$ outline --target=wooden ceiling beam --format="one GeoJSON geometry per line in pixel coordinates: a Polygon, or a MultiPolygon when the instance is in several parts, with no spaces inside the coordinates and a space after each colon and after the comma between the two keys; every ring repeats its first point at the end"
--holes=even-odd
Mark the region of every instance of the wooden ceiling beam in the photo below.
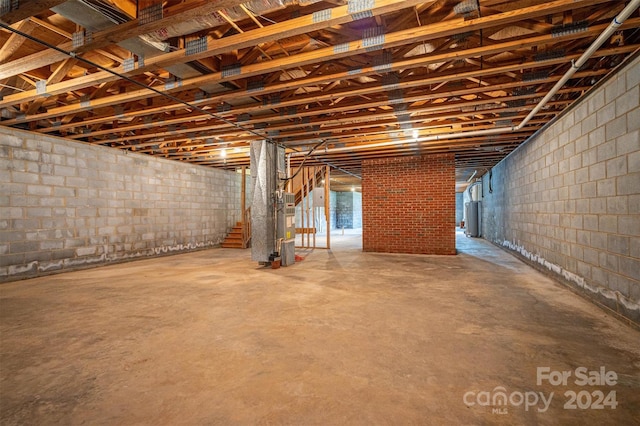
{"type": "MultiPolygon", "coordinates": [[[[435,150],[433,149],[443,150],[456,153],[464,152],[478,147],[488,143],[486,140],[467,140],[470,138],[462,138],[441,142],[443,141],[417,143],[409,141],[398,141],[396,146],[392,145],[384,147],[351,146],[349,147],[354,149],[350,152],[337,152],[333,153],[329,152],[322,156],[331,162],[337,159],[350,158],[355,161],[360,161],[365,158],[379,158],[383,156],[396,155],[402,152],[415,152],[416,147],[423,150],[428,149],[435,150]]],[[[489,151],[483,154],[487,157],[497,155],[489,151]]],[[[531,130],[537,130],[541,126],[536,126],[531,130]]],[[[308,160],[312,165],[314,160],[308,160]]],[[[525,137],[520,137],[521,142],[525,137]]],[[[500,142],[503,146],[506,142],[500,142]]],[[[515,139],[510,136],[510,140],[515,139]]],[[[297,164],[292,161],[292,165],[297,164]]],[[[478,158],[477,152],[475,157],[478,158]]],[[[487,147],[493,144],[488,144],[487,147]]]]}
{"type": "MultiPolygon", "coordinates": [[[[27,39],[13,32],[9,37],[7,41],[0,48],[0,63],[7,61],[13,54],[17,52],[27,39]]],[[[26,34],[31,34],[36,27],[34,23],[29,20],[25,19],[13,25],[12,28],[13,28],[26,34]]]]}
{"type": "Polygon", "coordinates": [[[29,20],[44,28],[48,29],[52,32],[64,37],[71,41],[72,38],[72,34],[62,29],[57,26],[50,23],[43,19],[40,19],[34,16],[30,16],[29,20]]]}
{"type": "MultiPolygon", "coordinates": [[[[439,92],[430,91],[427,95],[421,93],[411,96],[405,95],[404,102],[406,103],[443,98],[459,97],[466,94],[473,94],[486,92],[501,91],[508,89],[518,88],[527,85],[518,81],[489,87],[462,88],[458,90],[443,90],[439,92]]],[[[310,100],[316,101],[331,100],[341,97],[342,95],[351,97],[364,94],[372,94],[379,93],[382,89],[376,84],[370,84],[359,89],[342,89],[324,94],[313,94],[309,96],[301,96],[289,101],[283,102],[276,107],[281,108],[286,108],[290,106],[300,106],[307,105],[310,100]]],[[[308,114],[314,114],[318,115],[331,112],[332,113],[357,109],[363,109],[380,105],[381,100],[368,100],[364,103],[354,103],[343,105],[333,103],[319,109],[308,110],[308,114]]],[[[434,82],[434,79],[415,79],[411,81],[406,81],[398,84],[398,89],[405,89],[413,87],[422,87],[434,82]]],[[[234,114],[249,113],[256,110],[263,110],[267,108],[260,105],[237,106],[234,110],[234,114]]],[[[594,75],[602,75],[606,70],[590,71],[581,72],[577,78],[594,75]]],[[[192,122],[197,117],[190,116],[173,120],[171,124],[175,124],[192,122]]],[[[552,77],[533,83],[540,84],[546,82],[555,82],[561,77],[552,77]]],[[[96,136],[110,133],[109,128],[91,135],[96,136]]],[[[506,101],[513,99],[507,95],[506,101]]],[[[200,115],[201,119],[208,116],[200,115]]]]}
{"type": "MultiPolygon", "coordinates": [[[[397,144],[384,147],[370,147],[365,144],[349,146],[354,150],[350,152],[331,152],[323,153],[322,158],[328,161],[340,161],[341,166],[347,159],[347,164],[358,165],[363,159],[372,158],[378,158],[401,155],[416,155],[416,149],[420,152],[433,151],[452,152],[458,154],[473,151],[484,142],[486,146],[498,145],[503,146],[514,140],[521,142],[525,138],[510,136],[506,142],[496,140],[496,143],[488,143],[482,138],[463,138],[446,141],[421,142],[397,141],[397,144]]],[[[197,164],[210,163],[214,165],[225,161],[232,164],[241,164],[248,160],[245,154],[229,154],[223,159],[214,154],[218,149],[204,150],[188,156],[184,156],[181,160],[192,162],[197,164]],[[201,158],[207,156],[211,158],[201,158]]],[[[490,158],[501,159],[504,155],[488,151],[481,154],[482,158],[490,158]]],[[[292,157],[292,166],[298,166],[301,162],[303,157],[292,157]]],[[[314,164],[319,163],[313,156],[308,158],[305,164],[314,164]]],[[[179,152],[174,155],[181,155],[179,152]]],[[[476,159],[478,155],[476,150],[476,159]]]]}
{"type": "MultiPolygon", "coordinates": [[[[544,65],[552,64],[556,61],[573,59],[573,55],[563,59],[558,59],[542,64],[533,62],[529,63],[508,65],[491,69],[472,71],[458,74],[454,78],[459,78],[485,76],[494,73],[503,73],[520,69],[521,67],[528,68],[533,68],[544,65]]],[[[129,119],[146,115],[153,114],[157,112],[170,110],[168,106],[161,106],[145,110],[138,108],[132,111],[125,111],[122,116],[129,119]]],[[[429,79],[421,80],[425,84],[433,84],[440,81],[445,82],[452,79],[451,76],[443,75],[442,76],[434,75],[429,79]]],[[[600,55],[605,55],[624,50],[628,51],[632,51],[638,46],[626,46],[621,48],[609,49],[597,53],[600,55]]],[[[108,122],[112,120],[111,116],[98,117],[81,124],[88,125],[103,122],[108,122]]],[[[219,98],[219,102],[227,99],[231,99],[242,96],[242,94],[234,92],[219,98]]],[[[185,122],[196,120],[198,115],[188,115],[181,119],[185,122]]],[[[59,130],[59,128],[51,127],[49,128],[39,129],[40,132],[47,132],[59,130]]],[[[273,88],[276,91],[280,89],[280,85],[273,88]]],[[[574,54],[576,58],[580,54],[574,54]]],[[[207,116],[199,115],[201,118],[207,116]]],[[[64,126],[71,127],[74,125],[64,126]]]]}
{"type": "MultiPolygon", "coordinates": [[[[442,1],[438,1],[433,3],[425,3],[414,7],[414,10],[410,13],[403,14],[388,25],[388,27],[391,31],[405,29],[408,24],[412,22],[416,21],[416,14],[418,17],[423,13],[428,15],[431,20],[435,19],[439,20],[444,14],[432,13],[432,9],[438,7],[438,5],[442,3],[442,1]]],[[[417,23],[421,25],[423,24],[421,21],[417,23]]]]}
{"type": "MultiPolygon", "coordinates": [[[[475,110],[468,108],[483,107],[490,105],[501,105],[512,97],[506,97],[504,98],[495,98],[488,100],[444,102],[436,104],[407,109],[406,114],[427,114],[442,113],[446,111],[454,111],[457,115],[476,114],[475,110]]],[[[192,133],[195,131],[208,132],[219,130],[216,136],[230,135],[235,132],[230,132],[231,125],[225,124],[202,125],[197,128],[193,127],[183,130],[167,131],[163,130],[159,130],[149,133],[136,135],[137,140],[151,138],[170,136],[178,134],[192,133]]],[[[395,111],[391,109],[382,111],[372,111],[362,110],[362,114],[372,120],[382,118],[392,118],[396,117],[395,111]]],[[[319,115],[318,111],[303,111],[296,115],[299,117],[315,117],[319,115]]],[[[540,95],[534,94],[520,97],[523,99],[530,99],[540,95]]],[[[254,134],[249,135],[247,131],[248,138],[252,140],[261,138],[254,134]]],[[[281,114],[272,114],[271,119],[282,119],[281,114]]],[[[258,117],[254,122],[264,122],[268,117],[258,117]]],[[[87,135],[81,134],[76,135],[70,135],[71,138],[79,138],[87,135]]],[[[273,138],[266,135],[267,129],[262,130],[256,127],[255,130],[265,132],[265,137],[273,138]]],[[[563,93],[569,91],[573,91],[573,89],[563,89],[558,92],[563,93]]],[[[107,140],[100,140],[96,143],[105,143],[110,142],[107,140]]],[[[343,107],[346,112],[354,107],[343,107]]],[[[565,105],[571,102],[565,100],[565,105]]],[[[249,126],[246,122],[242,126],[249,126]]],[[[310,123],[309,127],[316,123],[310,123]]],[[[347,120],[352,117],[346,116],[347,120]]],[[[127,141],[124,139],[116,141],[127,141]]]]}
{"type": "MultiPolygon", "coordinates": [[[[57,67],[47,80],[47,84],[54,84],[62,81],[69,71],[74,67],[78,60],[70,58],[60,63],[57,67]]],[[[28,115],[33,114],[39,110],[48,98],[39,98],[30,104],[28,109],[26,113],[28,115]]]]}
{"type": "MultiPolygon", "coordinates": [[[[247,113],[274,108],[283,108],[288,106],[303,105],[321,100],[335,99],[341,96],[350,96],[361,94],[380,92],[381,86],[371,84],[358,89],[349,89],[320,94],[314,93],[306,97],[299,96],[289,100],[283,101],[276,105],[263,105],[262,103],[247,105],[240,107],[234,107],[230,113],[235,114],[247,113]]],[[[444,79],[439,75],[432,78],[408,79],[399,84],[397,88],[404,89],[424,85],[434,84],[440,81],[449,81],[464,78],[484,76],[497,73],[545,66],[554,62],[550,61],[546,63],[533,63],[520,64],[492,69],[480,70],[464,73],[453,74],[444,79]]],[[[111,101],[103,102],[104,98],[88,103],[95,108],[120,104],[134,99],[131,92],[120,95],[111,96],[111,101]]],[[[32,121],[71,112],[78,109],[71,106],[54,108],[46,113],[38,114],[26,118],[22,121],[32,121]]],[[[232,92],[198,103],[201,107],[205,105],[222,102],[228,100],[250,95],[250,93],[232,92]]],[[[279,91],[280,88],[290,86],[290,82],[284,82],[273,88],[271,93],[279,91]]],[[[13,124],[13,120],[7,120],[6,124],[13,124]]],[[[184,106],[178,105],[177,107],[184,108],[184,106]]],[[[565,58],[564,62],[571,60],[565,58]]],[[[142,99],[139,95],[136,99],[142,99]]],[[[164,105],[165,110],[169,109],[164,105]]]]}
{"type": "MultiPolygon", "coordinates": [[[[379,128],[361,127],[350,125],[339,127],[335,127],[320,130],[334,132],[330,138],[332,143],[336,143],[345,138],[361,138],[363,133],[362,128],[369,128],[366,132],[367,137],[375,136],[398,137],[409,139],[413,139],[413,136],[396,136],[399,134],[403,134],[405,130],[399,127],[391,128],[379,128]]],[[[453,131],[464,131],[472,126],[474,130],[479,130],[487,128],[496,128],[495,119],[478,119],[464,122],[464,127],[460,126],[463,122],[443,122],[435,124],[422,125],[419,123],[411,128],[418,132],[419,137],[425,136],[441,132],[446,129],[447,134],[453,131]]],[[[297,137],[309,137],[308,133],[301,129],[280,133],[277,139],[295,142],[297,137]]],[[[530,124],[544,124],[548,121],[540,118],[530,120],[530,124]]],[[[525,116],[520,114],[519,119],[525,116]]],[[[396,122],[396,126],[400,125],[396,122]]]]}
{"type": "MultiPolygon", "coordinates": [[[[136,19],[93,34],[92,42],[74,49],[72,42],[66,42],[57,46],[61,49],[67,51],[72,51],[79,54],[106,47],[134,37],[150,33],[161,28],[181,22],[192,20],[200,16],[215,12],[222,8],[237,6],[245,0],[219,0],[212,2],[205,0],[192,0],[168,9],[162,19],[143,24],[136,19]]],[[[45,50],[0,66],[0,76],[6,74],[16,74],[45,66],[66,59],[67,55],[57,51],[45,50]]]]}
{"type": "Polygon", "coordinates": [[[7,13],[0,15],[0,20],[1,20],[8,24],[13,24],[23,20],[31,16],[37,15],[63,3],[68,0],[24,0],[19,2],[19,5],[17,9],[8,11],[7,13]]]}
{"type": "MultiPolygon", "coordinates": [[[[347,6],[329,9],[331,18],[324,20],[316,20],[315,15],[306,15],[262,28],[218,39],[208,38],[208,50],[190,55],[183,49],[145,59],[145,66],[126,73],[120,66],[113,71],[131,76],[145,71],[195,60],[235,50],[258,45],[267,42],[353,21],[353,15],[348,12],[347,6]]],[[[189,10],[182,15],[174,16],[140,26],[137,20],[118,25],[93,35],[93,42],[75,49],[69,42],[59,46],[63,50],[84,53],[153,31],[167,25],[172,25],[179,21],[189,20],[221,9],[242,3],[243,0],[219,0],[215,2],[205,2],[202,6],[189,10]],[[201,10],[194,15],[193,10],[201,10]]],[[[64,53],[49,51],[43,51],[20,60],[0,65],[0,78],[5,75],[11,75],[42,67],[66,58],[64,53]]],[[[421,3],[419,0],[377,0],[374,7],[371,11],[373,15],[387,13],[391,11],[421,3]]],[[[114,76],[105,71],[96,73],[95,79],[114,76]]],[[[578,0],[586,2],[595,0],[578,0]]]]}
{"type": "MultiPolygon", "coordinates": [[[[543,15],[552,11],[561,11],[571,7],[593,3],[597,0],[558,0],[547,4],[543,8],[539,7],[527,8],[520,10],[515,13],[506,13],[489,17],[466,21],[462,19],[449,22],[433,24],[414,29],[402,31],[385,35],[384,43],[379,47],[386,48],[403,45],[428,38],[445,37],[465,29],[477,29],[516,21],[522,17],[543,15]]],[[[349,48],[344,47],[341,52],[335,52],[334,48],[323,48],[267,62],[267,64],[277,65],[279,69],[289,68],[336,59],[366,52],[369,49],[362,40],[349,43],[349,48]]],[[[47,89],[47,94],[52,95],[85,86],[112,80],[117,78],[105,70],[86,77],[78,79],[47,89]]],[[[180,61],[176,59],[170,60],[167,57],[186,59],[185,52],[181,50],[145,60],[145,66],[125,74],[132,75],[169,62],[173,63],[180,61]]],[[[224,51],[229,49],[223,45],[227,45],[229,39],[240,36],[244,38],[257,31],[261,31],[273,28],[279,24],[274,25],[234,36],[227,37],[211,44],[215,46],[202,53],[191,55],[190,60],[210,55],[219,50],[224,51]]],[[[258,75],[266,72],[264,64],[259,63],[243,67],[240,73],[235,75],[234,79],[258,75]]],[[[219,81],[222,76],[218,72],[210,75],[189,79],[183,82],[183,87],[189,83],[196,86],[213,81],[219,81]]],[[[7,96],[0,103],[0,107],[9,105],[13,102],[24,102],[27,97],[39,96],[35,91],[7,96]]],[[[398,2],[409,5],[413,1],[385,0],[387,2],[398,2]]],[[[261,39],[249,39],[252,44],[259,43],[261,39]]],[[[573,36],[576,37],[585,36],[584,32],[573,36]]],[[[146,90],[145,97],[154,94],[146,90]]],[[[295,21],[302,18],[297,18],[282,24],[295,21]]],[[[631,26],[630,19],[624,25],[631,26]]],[[[317,26],[319,23],[311,23],[310,26],[317,26]]],[[[241,47],[231,43],[237,49],[241,47]]],[[[344,12],[351,19],[345,8],[344,12]]],[[[242,43],[242,39],[238,39],[238,43],[242,43]]],[[[305,29],[298,28],[304,33],[305,29]]],[[[346,19],[342,17],[336,19],[346,19]]]]}
{"type": "MultiPolygon", "coordinates": [[[[354,157],[365,155],[378,155],[385,152],[397,152],[407,146],[411,146],[413,150],[417,146],[424,146],[446,148],[464,155],[469,148],[475,149],[479,147],[487,148],[516,146],[526,138],[526,134],[515,133],[496,136],[489,141],[484,137],[467,137],[444,141],[416,142],[411,140],[399,141],[388,139],[381,143],[397,142],[386,146],[377,147],[362,143],[349,145],[349,148],[354,148],[354,152],[344,151],[326,153],[334,158],[348,158],[354,161],[358,161],[354,157]]],[[[182,159],[196,160],[200,157],[210,156],[219,151],[221,147],[219,143],[213,144],[198,144],[199,148],[195,149],[186,149],[182,146],[183,150],[168,154],[168,156],[184,156],[185,151],[190,154],[182,159]]],[[[237,153],[227,152],[226,161],[246,161],[247,152],[244,150],[237,153]]],[[[141,153],[151,153],[158,148],[150,148],[152,149],[132,150],[141,153]]],[[[300,157],[292,157],[292,164],[300,163],[300,157]]],[[[489,156],[498,151],[487,150],[485,155],[489,156]]],[[[175,149],[179,146],[168,144],[166,146],[175,149]]],[[[288,152],[295,152],[293,149],[288,152]]]]}
{"type": "MultiPolygon", "coordinates": [[[[501,52],[538,44],[554,38],[550,35],[545,36],[537,36],[530,39],[507,42],[501,44],[469,49],[461,51],[408,59],[391,64],[389,71],[424,66],[444,60],[453,53],[459,58],[472,58],[492,53],[501,52]]],[[[98,108],[111,105],[121,104],[132,100],[148,98],[150,91],[146,89],[141,89],[136,91],[132,91],[108,98],[92,101],[87,107],[92,108],[98,108]]],[[[25,122],[47,118],[48,114],[57,115],[67,113],[73,110],[79,110],[83,109],[82,105],[66,106],[63,110],[58,108],[42,115],[27,116],[19,120],[7,120],[5,124],[14,124],[18,122],[25,122]]],[[[190,87],[197,87],[212,81],[221,81],[222,77],[221,73],[215,73],[207,76],[197,77],[183,81],[180,89],[184,90],[190,87]]],[[[280,69],[290,59],[285,57],[285,61],[277,60],[247,68],[258,69],[262,72],[273,71],[280,69]]],[[[23,100],[26,98],[33,99],[38,97],[34,94],[29,97],[29,92],[36,92],[33,90],[15,95],[10,95],[0,102],[0,106],[7,106],[17,103],[17,97],[23,100]]],[[[579,34],[554,37],[560,41],[573,37],[589,37],[598,33],[602,30],[601,25],[579,34]]],[[[379,72],[375,67],[370,66],[362,69],[358,76],[375,74],[379,72]]],[[[347,71],[340,73],[334,74],[332,78],[352,78],[356,77],[347,71]]],[[[296,85],[300,87],[311,82],[303,79],[298,83],[294,82],[286,83],[292,88],[296,85]]],[[[628,25],[640,25],[640,17],[627,21],[628,25]]],[[[197,103],[202,106],[208,103],[214,103],[218,97],[197,103]]],[[[331,81],[328,77],[320,76],[316,78],[323,81],[331,81]]],[[[49,90],[55,94],[63,89],[55,88],[49,90]]],[[[249,69],[246,74],[254,75],[257,71],[251,73],[249,69]]],[[[181,105],[176,105],[175,108],[185,108],[181,105]]],[[[252,94],[260,94],[257,90],[252,94]]]]}
{"type": "MultiPolygon", "coordinates": [[[[313,121],[305,123],[298,121],[281,123],[283,117],[279,114],[258,117],[241,123],[246,126],[252,126],[258,123],[271,123],[268,128],[276,130],[281,130],[296,127],[324,126],[346,124],[356,124],[362,128],[366,128],[372,123],[380,122],[384,124],[386,119],[395,124],[397,120],[393,111],[387,111],[374,114],[368,112],[355,114],[333,116],[321,118],[314,117],[313,121]]],[[[431,122],[435,120],[450,119],[457,117],[473,117],[476,113],[472,111],[463,112],[458,109],[451,112],[439,113],[435,114],[431,111],[417,108],[411,111],[409,122],[431,122]],[[426,113],[430,114],[424,117],[426,113]]],[[[194,130],[209,132],[217,130],[222,131],[221,135],[231,134],[232,125],[215,123],[215,120],[208,120],[206,125],[202,123],[194,130]]],[[[501,107],[483,111],[488,114],[500,114],[515,110],[511,108],[501,107]]],[[[179,125],[188,121],[194,123],[194,119],[181,118],[162,122],[166,125],[179,125]]],[[[136,131],[145,128],[145,125],[138,125],[134,122],[127,130],[136,131]]],[[[569,102],[565,101],[559,102],[549,102],[549,106],[554,108],[560,105],[564,106],[569,102]]],[[[152,121],[158,121],[155,117],[152,121]]],[[[140,133],[140,137],[146,137],[140,133]]],[[[141,121],[136,118],[137,123],[141,121]]]]}
{"type": "MultiPolygon", "coordinates": [[[[174,59],[172,63],[188,61],[241,49],[244,45],[251,46],[280,38],[285,31],[288,36],[302,34],[314,28],[327,27],[333,25],[337,22],[347,22],[354,19],[345,6],[336,11],[331,10],[333,18],[315,23],[313,16],[306,16],[255,30],[248,33],[239,34],[212,41],[208,44],[210,48],[203,54],[186,56],[184,49],[179,51],[146,59],[144,67],[138,68],[130,72],[124,72],[121,66],[114,71],[130,76],[151,70],[166,64],[164,58],[173,57],[181,57],[180,61],[174,59]]],[[[47,94],[51,96],[104,82],[118,79],[118,77],[106,71],[101,71],[88,76],[78,78],[57,86],[47,88],[47,94]]],[[[306,64],[321,62],[324,57],[312,51],[285,58],[267,62],[280,64],[280,66],[269,71],[291,68],[300,64],[302,57],[306,58],[306,64]]],[[[372,14],[384,13],[400,6],[405,7],[418,2],[417,0],[378,0],[372,14]]],[[[25,101],[25,95],[35,100],[40,95],[34,90],[27,94],[23,93],[6,96],[0,103],[0,107],[7,106],[25,101]]],[[[188,79],[194,87],[222,79],[221,72],[205,76],[188,79]]],[[[10,64],[0,65],[0,77],[6,73],[12,74],[15,70],[10,71],[4,70],[10,64]]],[[[334,47],[323,49],[322,54],[333,54],[334,47]]],[[[261,68],[260,64],[250,65],[242,68],[261,68]]],[[[24,65],[30,59],[22,58],[19,62],[24,65]]],[[[249,76],[242,73],[233,79],[249,76]]],[[[146,89],[146,97],[154,94],[146,89]]],[[[263,71],[254,73],[259,76],[263,71]]]]}
{"type": "MultiPolygon", "coordinates": [[[[212,136],[232,138],[238,131],[222,124],[213,124],[209,125],[205,123],[197,127],[182,129],[168,130],[167,127],[143,134],[138,132],[135,137],[137,143],[144,139],[154,139],[160,137],[182,135],[186,134],[190,137],[203,137],[212,136]]],[[[417,108],[413,110],[426,114],[423,118],[416,118],[411,120],[415,127],[420,129],[432,126],[437,126],[437,122],[431,117],[446,116],[450,118],[455,118],[474,115],[474,110],[460,111],[461,104],[459,102],[456,108],[417,108]]],[[[397,125],[396,118],[393,113],[379,113],[373,113],[376,117],[366,124],[359,125],[362,129],[376,126],[380,119],[388,119],[381,123],[391,123],[397,125]]],[[[332,128],[316,128],[318,122],[314,121],[309,123],[297,123],[298,127],[308,129],[307,138],[317,138],[320,133],[333,130],[332,128]]],[[[296,123],[288,125],[274,125],[272,131],[291,129],[296,123]]],[[[336,117],[332,122],[350,123],[351,117],[336,117]]],[[[552,106],[567,106],[572,101],[554,101],[552,106]]],[[[280,140],[286,144],[292,141],[284,141],[285,134],[269,137],[275,140],[280,140]]],[[[445,123],[450,126],[470,123],[469,122],[445,123]]],[[[260,139],[258,135],[251,135],[247,134],[251,139],[260,139]]],[[[549,115],[549,110],[539,114],[543,117],[549,115]]],[[[499,121],[500,117],[490,119],[486,119],[493,122],[499,121]]],[[[124,142],[134,140],[132,138],[117,140],[124,142]]],[[[95,140],[99,143],[106,143],[110,140],[95,140]]],[[[495,109],[505,111],[509,109],[501,107],[495,109]]],[[[247,137],[242,135],[241,139],[247,137]]],[[[485,101],[485,105],[490,104],[485,101]]]]}
{"type": "MultiPolygon", "coordinates": [[[[405,137],[402,130],[399,131],[395,130],[382,133],[377,132],[373,133],[359,134],[335,135],[330,138],[330,144],[345,144],[350,147],[357,143],[385,143],[397,141],[404,143],[412,143],[414,139],[409,132],[405,137]]],[[[470,126],[466,128],[446,129],[448,128],[434,128],[421,133],[421,137],[439,135],[469,131],[494,129],[497,127],[493,124],[486,124],[484,125],[470,126]]],[[[533,120],[523,129],[516,130],[516,132],[521,132],[528,133],[539,128],[546,123],[546,120],[533,120]]],[[[324,139],[317,137],[313,138],[305,137],[301,137],[292,141],[299,143],[297,144],[307,146],[313,142],[324,139]]],[[[509,129],[505,128],[505,132],[508,133],[509,129]]],[[[293,143],[289,146],[296,146],[293,143]]]]}

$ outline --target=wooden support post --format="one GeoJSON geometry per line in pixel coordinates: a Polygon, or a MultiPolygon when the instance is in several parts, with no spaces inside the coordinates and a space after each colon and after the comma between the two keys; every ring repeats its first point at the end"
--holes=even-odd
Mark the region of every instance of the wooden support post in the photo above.
{"type": "Polygon", "coordinates": [[[241,170],[242,171],[241,188],[241,219],[243,222],[243,227],[245,226],[244,222],[244,218],[246,207],[246,168],[244,165],[241,170]]]}
{"type": "MultiPolygon", "coordinates": [[[[304,167],[300,172],[299,177],[300,175],[301,189],[301,216],[302,228],[308,228],[308,225],[306,221],[305,193],[306,183],[306,179],[305,181],[306,175],[304,167]]],[[[305,234],[302,234],[301,239],[301,245],[303,248],[306,247],[305,240],[305,234]]]]}
{"type": "MultiPolygon", "coordinates": [[[[315,165],[312,170],[313,175],[312,176],[313,187],[311,196],[310,196],[312,208],[312,228],[316,228],[316,207],[314,199],[315,192],[317,187],[317,168],[315,165]]],[[[316,249],[316,234],[314,231],[313,236],[313,248],[316,249]]]]}
{"type": "MultiPolygon", "coordinates": [[[[309,168],[305,166],[304,171],[304,179],[307,190],[306,189],[307,207],[305,212],[307,219],[307,227],[311,229],[312,226],[309,220],[309,206],[311,201],[309,198],[309,168]]],[[[311,247],[311,237],[308,233],[307,236],[307,247],[311,247]]]]}
{"type": "Polygon", "coordinates": [[[325,196],[324,199],[325,203],[324,203],[326,223],[326,248],[330,250],[330,230],[331,232],[330,225],[330,167],[325,165],[325,179],[324,192],[325,196]]]}
{"type": "MultiPolygon", "coordinates": [[[[287,158],[287,176],[291,177],[291,157],[290,154],[287,158]]],[[[293,192],[293,179],[289,179],[287,182],[287,192],[293,192]]]]}

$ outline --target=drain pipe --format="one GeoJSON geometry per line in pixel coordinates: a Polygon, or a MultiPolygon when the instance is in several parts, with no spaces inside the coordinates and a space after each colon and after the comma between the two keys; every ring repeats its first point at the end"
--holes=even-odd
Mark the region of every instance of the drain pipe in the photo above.
{"type": "MultiPolygon", "coordinates": [[[[615,17],[609,25],[577,60],[573,61],[571,67],[546,95],[517,126],[513,126],[482,130],[461,132],[427,136],[414,139],[413,142],[423,142],[436,141],[462,137],[485,136],[501,134],[519,131],[533,118],[566,83],[587,61],[624,22],[640,5],[640,0],[631,0],[629,4],[615,17]]],[[[329,153],[353,151],[359,148],[373,148],[400,145],[412,142],[412,140],[399,142],[398,141],[377,143],[355,147],[329,148],[324,151],[329,153]]],[[[291,156],[307,155],[307,153],[301,152],[292,152],[291,156]]]]}

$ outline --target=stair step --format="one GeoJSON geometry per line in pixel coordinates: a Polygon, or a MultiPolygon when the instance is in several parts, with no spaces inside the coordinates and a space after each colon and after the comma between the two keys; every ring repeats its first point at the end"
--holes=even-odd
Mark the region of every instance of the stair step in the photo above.
{"type": "Polygon", "coordinates": [[[243,222],[237,222],[235,226],[231,230],[227,236],[224,240],[221,245],[224,248],[238,248],[242,249],[245,248],[244,239],[244,227],[243,222]]]}
{"type": "Polygon", "coordinates": [[[243,248],[242,243],[225,243],[227,242],[221,244],[222,248],[243,248]]]}

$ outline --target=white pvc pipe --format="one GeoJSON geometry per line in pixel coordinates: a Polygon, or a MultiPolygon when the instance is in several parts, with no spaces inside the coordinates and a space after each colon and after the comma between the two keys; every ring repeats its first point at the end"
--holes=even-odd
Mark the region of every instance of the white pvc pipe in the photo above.
{"type": "MultiPolygon", "coordinates": [[[[523,120],[516,126],[502,127],[490,129],[425,136],[412,140],[375,143],[366,145],[337,148],[329,148],[324,151],[329,153],[353,151],[362,148],[374,148],[399,145],[411,143],[443,140],[462,137],[480,136],[484,136],[500,134],[521,130],[549,101],[579,69],[608,39],[640,5],[640,0],[631,0],[629,4],[615,17],[609,25],[576,61],[572,61],[572,66],[523,120]]],[[[291,156],[309,155],[307,153],[299,152],[292,152],[291,156]]]]}

